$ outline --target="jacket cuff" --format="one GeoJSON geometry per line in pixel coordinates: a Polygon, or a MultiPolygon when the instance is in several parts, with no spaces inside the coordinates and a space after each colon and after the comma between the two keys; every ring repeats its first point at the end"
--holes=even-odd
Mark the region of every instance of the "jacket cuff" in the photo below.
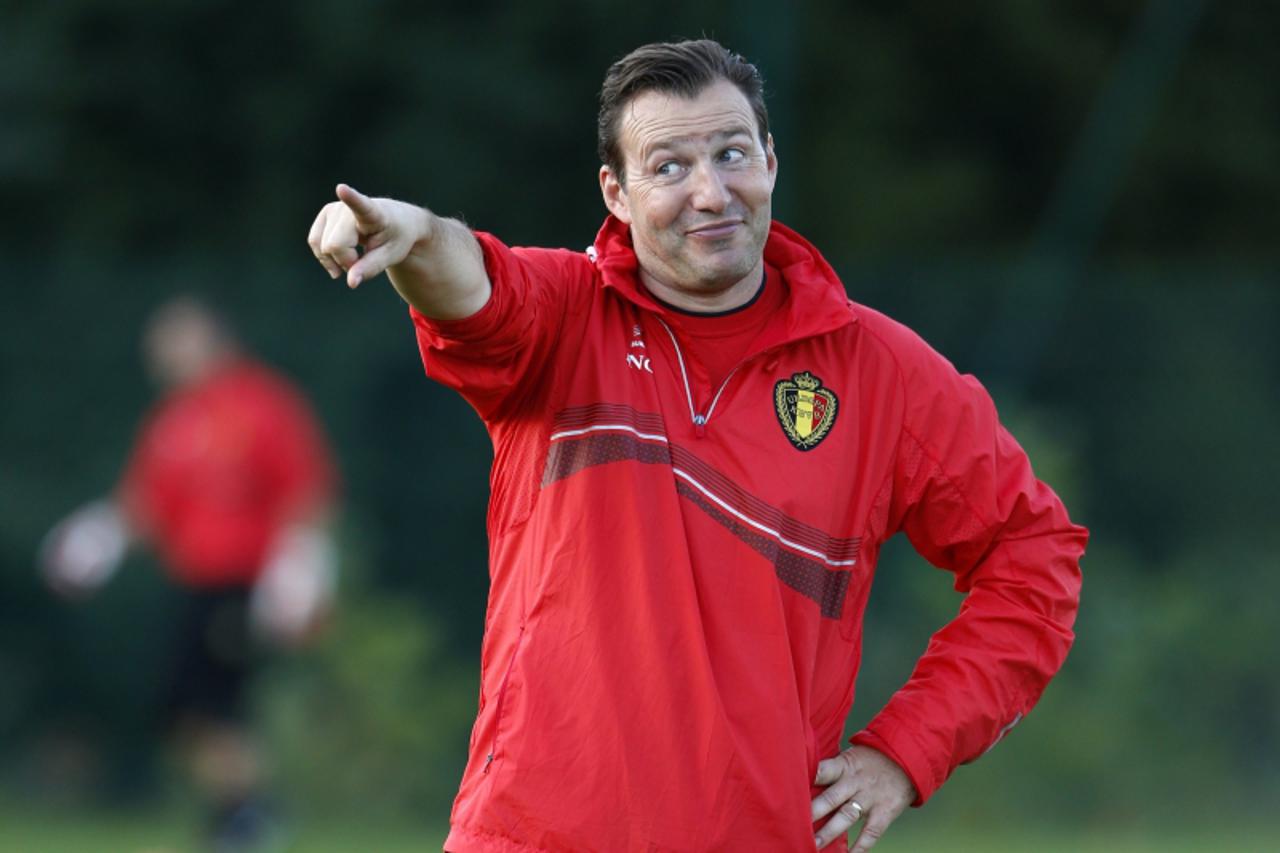
{"type": "Polygon", "coordinates": [[[439,320],[425,316],[412,306],[407,306],[410,316],[416,328],[434,340],[444,340],[469,343],[489,339],[498,327],[501,319],[496,299],[491,294],[490,298],[478,312],[465,318],[450,320],[439,320]]]}
{"type": "Polygon", "coordinates": [[[491,285],[490,299],[475,313],[463,318],[451,320],[439,320],[423,315],[412,306],[408,306],[409,313],[416,327],[431,338],[470,343],[490,339],[495,336],[502,324],[501,301],[507,295],[498,293],[510,262],[505,256],[510,254],[510,250],[496,238],[486,232],[472,231],[481,248],[484,266],[491,285]]]}
{"type": "Polygon", "coordinates": [[[930,762],[925,754],[908,737],[895,737],[892,742],[882,737],[880,733],[867,728],[850,737],[850,743],[871,748],[884,754],[904,771],[916,789],[917,797],[911,806],[920,807],[934,792],[938,786],[933,783],[933,775],[930,762]]]}

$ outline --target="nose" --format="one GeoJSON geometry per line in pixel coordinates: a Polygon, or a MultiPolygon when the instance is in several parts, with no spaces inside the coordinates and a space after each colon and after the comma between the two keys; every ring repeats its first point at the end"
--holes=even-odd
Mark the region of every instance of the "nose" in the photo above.
{"type": "Polygon", "coordinates": [[[711,162],[702,162],[695,168],[690,176],[693,182],[692,186],[691,205],[699,211],[721,212],[728,206],[731,197],[723,177],[711,162]]]}

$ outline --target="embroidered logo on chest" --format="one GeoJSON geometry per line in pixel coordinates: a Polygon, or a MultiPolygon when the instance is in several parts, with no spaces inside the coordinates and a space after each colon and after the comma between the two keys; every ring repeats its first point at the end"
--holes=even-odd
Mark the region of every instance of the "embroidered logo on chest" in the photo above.
{"type": "Polygon", "coordinates": [[[822,386],[821,379],[806,371],[795,374],[790,378],[778,381],[775,386],[774,399],[777,417],[786,437],[798,450],[807,451],[815,447],[829,434],[837,415],[838,399],[832,390],[822,386]]]}
{"type": "Polygon", "coordinates": [[[652,363],[646,352],[646,345],[643,339],[642,330],[639,325],[634,325],[632,331],[632,338],[630,342],[626,359],[628,367],[648,373],[653,375],[652,363]]]}

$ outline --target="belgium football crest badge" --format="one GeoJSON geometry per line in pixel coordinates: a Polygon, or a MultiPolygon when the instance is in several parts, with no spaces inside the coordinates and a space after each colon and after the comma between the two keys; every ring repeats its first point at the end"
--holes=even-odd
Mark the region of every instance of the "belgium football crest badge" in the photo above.
{"type": "Polygon", "coordinates": [[[829,433],[836,419],[838,404],[837,396],[828,388],[823,387],[820,379],[809,372],[795,373],[791,378],[778,381],[775,386],[775,405],[777,417],[787,438],[798,450],[807,451],[817,446],[829,433]]]}

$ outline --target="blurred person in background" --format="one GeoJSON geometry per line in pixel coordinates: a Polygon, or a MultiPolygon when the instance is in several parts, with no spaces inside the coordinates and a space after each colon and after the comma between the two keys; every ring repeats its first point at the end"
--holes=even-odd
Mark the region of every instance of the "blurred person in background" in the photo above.
{"type": "Polygon", "coordinates": [[[81,507],[49,531],[41,550],[44,579],[59,593],[74,600],[92,593],[109,579],[135,542],[153,549],[184,600],[165,697],[164,722],[180,746],[190,776],[211,807],[210,840],[216,850],[252,850],[269,843],[278,823],[263,795],[263,761],[246,720],[246,691],[256,663],[266,647],[297,647],[313,639],[329,617],[335,583],[335,559],[328,529],[335,487],[335,466],[323,433],[305,398],[293,384],[246,353],[220,315],[195,296],[181,295],[156,308],[146,325],[142,348],[148,370],[164,393],[143,420],[121,480],[112,494],[81,507]]]}
{"type": "Polygon", "coordinates": [[[495,446],[488,521],[491,584],[482,657],[480,705],[446,850],[843,850],[849,828],[861,823],[855,849],[868,850],[907,806],[925,802],[958,766],[989,750],[1032,709],[1072,645],[1086,537],[999,422],[990,396],[907,328],[848,299],[842,283],[815,247],[771,217],[777,161],[757,69],[711,40],[642,46],[610,67],[601,93],[599,185],[609,216],[586,252],[516,247],[413,204],[365,196],[345,184],[314,220],[308,242],[322,266],[354,287],[384,271],[409,306],[427,375],[461,393],[483,418],[495,446]],[[959,614],[936,633],[909,680],[846,749],[840,749],[860,661],[863,615],[880,546],[899,530],[966,595],[959,614]]]}

